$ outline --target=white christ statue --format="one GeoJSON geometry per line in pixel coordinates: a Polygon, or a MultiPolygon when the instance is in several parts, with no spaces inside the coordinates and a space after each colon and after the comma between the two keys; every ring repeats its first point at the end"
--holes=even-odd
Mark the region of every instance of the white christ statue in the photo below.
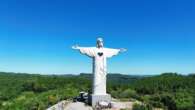
{"type": "Polygon", "coordinates": [[[92,94],[96,96],[105,96],[107,95],[106,90],[106,80],[107,70],[107,66],[106,62],[107,58],[111,58],[111,57],[116,55],[122,52],[124,52],[127,50],[125,49],[117,49],[107,48],[103,47],[103,40],[102,38],[98,38],[97,41],[97,46],[95,47],[81,47],[77,45],[73,46],[72,47],[72,48],[80,51],[80,53],[88,56],[92,58],[93,60],[93,83],[92,94]]]}

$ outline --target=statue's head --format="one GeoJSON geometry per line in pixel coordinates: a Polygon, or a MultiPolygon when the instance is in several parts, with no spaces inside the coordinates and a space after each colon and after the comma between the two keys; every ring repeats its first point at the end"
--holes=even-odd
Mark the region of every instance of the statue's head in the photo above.
{"type": "Polygon", "coordinates": [[[103,48],[103,39],[101,38],[97,38],[97,48],[103,48]]]}

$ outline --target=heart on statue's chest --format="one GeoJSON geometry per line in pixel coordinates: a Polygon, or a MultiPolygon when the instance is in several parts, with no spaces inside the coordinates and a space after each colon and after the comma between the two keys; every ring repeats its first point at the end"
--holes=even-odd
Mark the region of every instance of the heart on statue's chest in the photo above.
{"type": "Polygon", "coordinates": [[[103,52],[98,52],[98,54],[100,57],[103,56],[103,52]]]}

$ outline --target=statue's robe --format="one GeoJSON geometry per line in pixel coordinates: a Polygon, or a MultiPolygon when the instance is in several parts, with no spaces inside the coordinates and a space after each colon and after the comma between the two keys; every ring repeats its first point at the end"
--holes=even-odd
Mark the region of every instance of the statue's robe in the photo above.
{"type": "Polygon", "coordinates": [[[93,76],[94,74],[93,79],[93,94],[96,95],[106,95],[106,80],[107,70],[107,66],[106,62],[107,58],[111,58],[112,56],[116,55],[121,51],[118,49],[105,48],[89,47],[79,47],[80,53],[84,54],[92,58],[93,58],[93,76]]]}

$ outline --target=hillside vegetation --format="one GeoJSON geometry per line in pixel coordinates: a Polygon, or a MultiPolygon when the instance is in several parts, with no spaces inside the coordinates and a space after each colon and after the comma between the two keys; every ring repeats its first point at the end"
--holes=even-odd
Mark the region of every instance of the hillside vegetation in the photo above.
{"type": "MultiPolygon", "coordinates": [[[[68,75],[44,75],[24,74],[8,73],[0,72],[0,110],[43,110],[56,103],[62,100],[72,99],[73,97],[77,96],[80,91],[90,91],[92,80],[92,74],[68,75]]],[[[154,76],[148,76],[144,77],[138,76],[133,76],[117,74],[109,74],[107,82],[107,89],[110,94],[114,97],[120,99],[124,99],[128,100],[132,99],[136,99],[145,103],[144,107],[139,107],[143,109],[148,110],[154,107],[172,110],[195,110],[195,75],[182,76],[175,73],[167,73],[162,75],[154,76]]]]}

